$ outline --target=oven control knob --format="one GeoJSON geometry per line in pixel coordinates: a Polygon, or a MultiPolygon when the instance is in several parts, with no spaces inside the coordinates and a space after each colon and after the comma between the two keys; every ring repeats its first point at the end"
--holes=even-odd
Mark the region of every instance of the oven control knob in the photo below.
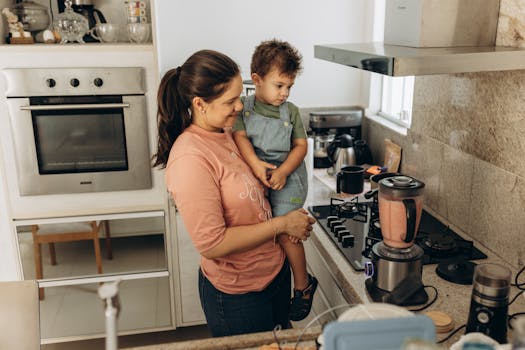
{"type": "Polygon", "coordinates": [[[103,84],[104,83],[102,79],[100,78],[95,78],[93,82],[96,87],[101,87],[103,84]]]}
{"type": "Polygon", "coordinates": [[[73,87],[78,87],[80,85],[80,81],[76,78],[72,78],[70,81],[70,85],[73,87]]]}
{"type": "Polygon", "coordinates": [[[351,234],[346,235],[342,236],[342,245],[344,248],[349,247],[353,247],[354,245],[355,240],[355,236],[351,234]]]}
{"type": "Polygon", "coordinates": [[[52,88],[56,86],[56,81],[54,79],[50,78],[48,79],[46,79],[46,85],[50,88],[52,88]]]}

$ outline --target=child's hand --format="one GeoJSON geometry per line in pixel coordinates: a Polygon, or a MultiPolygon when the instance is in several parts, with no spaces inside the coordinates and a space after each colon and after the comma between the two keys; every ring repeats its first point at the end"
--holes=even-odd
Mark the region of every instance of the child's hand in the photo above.
{"type": "Polygon", "coordinates": [[[286,182],[286,176],[283,172],[278,169],[277,169],[270,171],[270,177],[268,181],[270,185],[270,187],[274,190],[280,190],[285,186],[286,182]]]}
{"type": "Polygon", "coordinates": [[[271,187],[271,186],[268,180],[269,178],[269,173],[268,169],[272,170],[277,168],[276,167],[276,166],[272,164],[262,161],[258,161],[254,166],[252,170],[255,176],[267,187],[271,187]]]}

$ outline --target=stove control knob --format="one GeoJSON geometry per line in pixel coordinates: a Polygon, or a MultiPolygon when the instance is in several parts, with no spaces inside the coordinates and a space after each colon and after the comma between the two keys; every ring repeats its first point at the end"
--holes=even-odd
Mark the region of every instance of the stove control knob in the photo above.
{"type": "Polygon", "coordinates": [[[46,78],[46,85],[50,88],[52,88],[56,86],[56,81],[53,79],[52,78],[48,78],[47,80],[46,78]]]}
{"type": "Polygon", "coordinates": [[[338,226],[334,226],[332,230],[334,234],[334,235],[337,239],[340,235],[340,231],[341,232],[346,230],[346,227],[343,225],[336,225],[338,226]]]}
{"type": "Polygon", "coordinates": [[[338,241],[338,242],[342,242],[343,237],[351,234],[350,233],[349,231],[345,229],[345,230],[340,231],[337,237],[338,241]]]}
{"type": "Polygon", "coordinates": [[[355,242],[355,236],[351,234],[346,235],[342,236],[342,246],[346,248],[347,247],[353,247],[355,242]]]}
{"type": "Polygon", "coordinates": [[[332,231],[335,226],[342,225],[343,223],[343,221],[341,220],[335,220],[333,221],[328,225],[332,231]]]}
{"type": "Polygon", "coordinates": [[[334,221],[335,221],[340,219],[336,216],[327,216],[326,220],[327,220],[328,225],[329,225],[334,221]]]}
{"type": "Polygon", "coordinates": [[[80,81],[76,78],[72,78],[70,81],[70,85],[73,87],[78,87],[80,85],[80,81]]]}
{"type": "Polygon", "coordinates": [[[100,78],[96,78],[93,80],[93,84],[97,87],[101,87],[103,84],[104,83],[102,79],[100,78]]]}

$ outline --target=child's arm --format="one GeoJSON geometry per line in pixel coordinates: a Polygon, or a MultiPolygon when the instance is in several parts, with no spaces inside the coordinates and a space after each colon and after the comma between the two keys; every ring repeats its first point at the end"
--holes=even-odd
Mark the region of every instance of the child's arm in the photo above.
{"type": "Polygon", "coordinates": [[[254,174],[265,186],[270,187],[270,183],[268,182],[268,178],[267,169],[274,169],[277,167],[274,165],[260,160],[256,154],[252,145],[244,130],[234,131],[233,136],[234,140],[241,154],[252,170],[254,174]]]}
{"type": "Polygon", "coordinates": [[[268,179],[270,185],[273,190],[281,190],[286,183],[286,179],[303,161],[307,153],[307,142],[306,138],[295,138],[293,142],[292,148],[286,160],[276,169],[271,171],[271,175],[269,181],[268,179]]]}

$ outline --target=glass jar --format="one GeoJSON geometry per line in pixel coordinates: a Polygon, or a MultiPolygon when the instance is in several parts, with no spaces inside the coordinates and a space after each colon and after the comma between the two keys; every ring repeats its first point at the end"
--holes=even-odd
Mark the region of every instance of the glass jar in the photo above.
{"type": "Polygon", "coordinates": [[[89,31],[89,27],[88,20],[83,16],[74,12],[71,6],[72,2],[71,0],[65,0],[65,7],[64,11],[56,16],[54,22],[54,26],[55,30],[59,33],[61,39],[60,43],[63,44],[69,42],[75,42],[84,43],[83,38],[85,34],[89,31]]]}

